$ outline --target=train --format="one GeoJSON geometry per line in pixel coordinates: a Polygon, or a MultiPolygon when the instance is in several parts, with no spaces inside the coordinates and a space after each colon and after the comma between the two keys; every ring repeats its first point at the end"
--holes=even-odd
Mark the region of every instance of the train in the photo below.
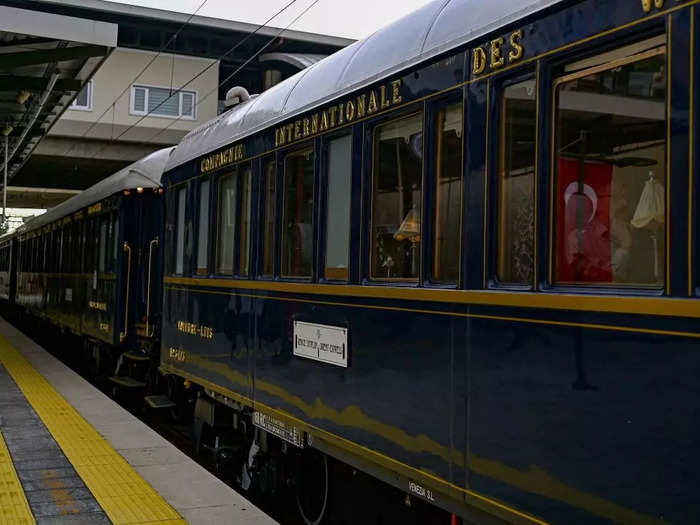
{"type": "Polygon", "coordinates": [[[116,388],[140,392],[150,407],[168,409],[175,420],[191,422],[197,446],[210,451],[243,489],[273,494],[293,484],[302,522],[320,524],[335,505],[348,523],[695,523],[700,522],[697,376],[700,369],[698,260],[697,167],[697,0],[515,0],[486,3],[473,0],[436,0],[256,96],[235,87],[226,112],[189,133],[179,144],[146,157],[0,239],[0,299],[15,318],[40,319],[82,340],[82,356],[116,388]]]}

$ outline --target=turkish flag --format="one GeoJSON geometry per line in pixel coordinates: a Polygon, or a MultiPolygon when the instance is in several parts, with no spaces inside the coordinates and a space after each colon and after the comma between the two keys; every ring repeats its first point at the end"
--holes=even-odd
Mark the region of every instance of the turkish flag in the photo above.
{"type": "Polygon", "coordinates": [[[610,224],[610,205],[612,174],[613,168],[612,164],[601,162],[585,162],[583,180],[579,181],[580,161],[560,158],[559,165],[556,210],[557,208],[557,254],[556,281],[562,283],[612,283],[610,224]]]}

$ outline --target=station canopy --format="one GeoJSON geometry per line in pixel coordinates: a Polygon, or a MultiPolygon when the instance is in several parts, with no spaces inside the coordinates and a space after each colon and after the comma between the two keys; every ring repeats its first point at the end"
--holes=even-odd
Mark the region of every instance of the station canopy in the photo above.
{"type": "MultiPolygon", "coordinates": [[[[0,186],[5,162],[5,146],[7,142],[8,188],[10,190],[12,177],[19,171],[37,145],[109,54],[117,46],[117,25],[105,22],[22,9],[0,5],[0,186]]],[[[21,206],[41,208],[58,196],[48,194],[41,188],[21,188],[21,206]]]]}

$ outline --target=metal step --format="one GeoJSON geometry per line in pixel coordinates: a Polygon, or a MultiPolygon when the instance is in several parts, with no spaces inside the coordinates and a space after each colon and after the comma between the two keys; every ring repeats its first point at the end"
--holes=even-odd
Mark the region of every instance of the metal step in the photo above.
{"type": "Polygon", "coordinates": [[[142,388],[146,386],[146,383],[130,377],[124,376],[112,376],[107,379],[112,382],[120,386],[131,388],[142,388]]]}
{"type": "Polygon", "coordinates": [[[126,359],[134,361],[147,361],[150,359],[148,355],[142,353],[134,352],[124,352],[123,355],[124,359],[126,359]]]}
{"type": "Polygon", "coordinates": [[[150,407],[155,409],[176,407],[177,405],[172,401],[165,395],[150,395],[143,398],[150,407]]]}

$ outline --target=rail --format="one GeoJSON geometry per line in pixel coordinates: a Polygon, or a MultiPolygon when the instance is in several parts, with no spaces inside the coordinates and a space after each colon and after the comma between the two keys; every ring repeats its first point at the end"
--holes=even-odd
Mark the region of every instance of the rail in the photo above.
{"type": "Polygon", "coordinates": [[[150,306],[151,288],[152,266],[152,253],[153,247],[159,245],[159,241],[158,236],[150,241],[149,248],[148,272],[147,287],[147,293],[146,316],[146,333],[147,337],[152,337],[152,334],[149,328],[150,318],[150,306]]]}
{"type": "Polygon", "coordinates": [[[120,332],[120,342],[122,342],[126,337],[128,333],[128,317],[129,305],[130,285],[131,255],[132,251],[130,246],[128,242],[124,242],[123,250],[128,253],[127,273],[126,284],[125,308],[124,325],[124,330],[120,332]]]}

